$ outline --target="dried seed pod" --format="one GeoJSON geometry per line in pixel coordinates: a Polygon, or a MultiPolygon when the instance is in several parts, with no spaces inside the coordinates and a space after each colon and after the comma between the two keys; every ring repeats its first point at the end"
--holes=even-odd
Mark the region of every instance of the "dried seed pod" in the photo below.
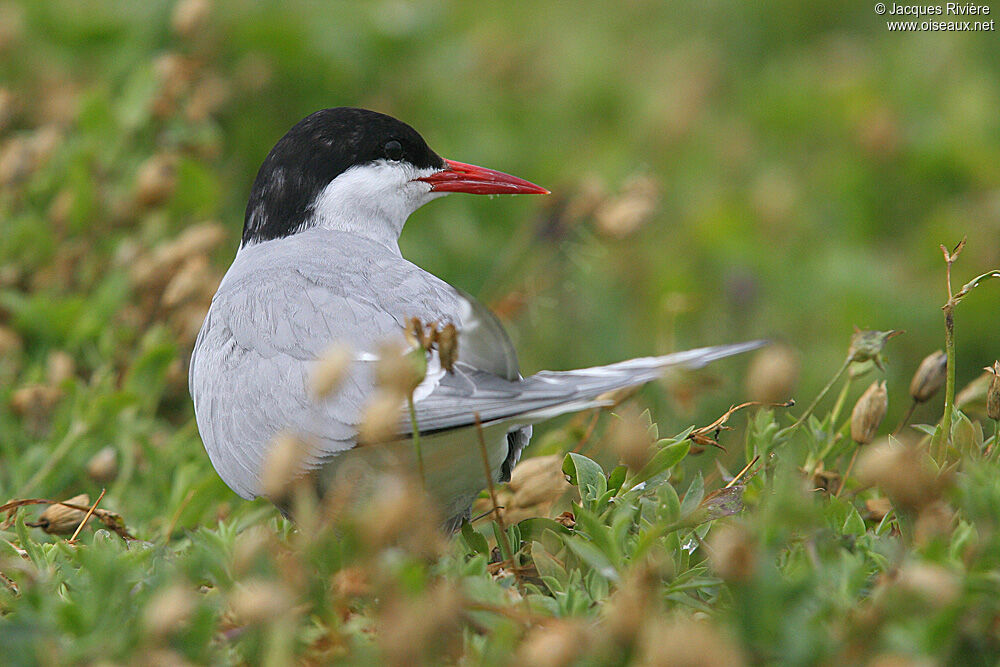
{"type": "Polygon", "coordinates": [[[992,367],[987,367],[986,370],[992,374],[992,378],[990,382],[986,397],[986,408],[987,416],[994,420],[1000,420],[1000,361],[996,361],[992,367]]]}
{"type": "Polygon", "coordinates": [[[710,560],[716,573],[725,580],[733,582],[741,582],[748,581],[754,574],[758,557],[758,547],[753,537],[745,527],[735,524],[729,524],[712,531],[709,538],[710,554],[710,560]]]}
{"type": "Polygon", "coordinates": [[[627,408],[620,411],[619,418],[613,421],[608,430],[608,441],[612,449],[619,457],[622,462],[635,472],[648,462],[651,455],[653,440],[646,422],[637,410],[627,408]]]}
{"type": "Polygon", "coordinates": [[[173,275],[165,286],[161,301],[162,305],[167,308],[174,308],[190,301],[203,300],[208,303],[216,290],[221,279],[211,267],[207,257],[203,255],[195,255],[188,258],[173,275]]]}
{"type": "Polygon", "coordinates": [[[888,497],[880,496],[865,500],[865,507],[870,516],[866,517],[874,521],[881,521],[892,509],[891,501],[888,497]]]}
{"type": "Polygon", "coordinates": [[[418,347],[425,351],[429,351],[434,347],[438,340],[438,325],[435,323],[430,323],[424,324],[418,317],[411,317],[407,321],[404,331],[404,336],[411,347],[418,347]]]}
{"type": "Polygon", "coordinates": [[[195,122],[203,121],[218,111],[231,98],[231,86],[224,78],[210,75],[200,80],[195,86],[188,100],[184,112],[188,119],[195,122]]]}
{"type": "Polygon", "coordinates": [[[748,368],[746,378],[746,387],[751,400],[769,403],[776,403],[788,400],[798,380],[800,367],[798,355],[791,347],[784,345],[773,345],[755,352],[748,368]]]}
{"type": "Polygon", "coordinates": [[[291,592],[284,587],[274,582],[259,580],[251,580],[240,586],[230,595],[229,601],[234,614],[239,621],[248,625],[253,625],[265,622],[287,613],[292,609],[293,599],[291,592]]]}
{"type": "Polygon", "coordinates": [[[341,596],[351,598],[367,596],[371,595],[373,590],[370,574],[365,568],[358,566],[346,567],[338,571],[334,576],[332,581],[334,590],[341,596]]]}
{"type": "Polygon", "coordinates": [[[47,374],[48,384],[55,386],[59,386],[65,381],[74,376],[76,372],[76,367],[74,359],[64,351],[57,350],[52,352],[48,355],[47,362],[47,374]]]}
{"type": "Polygon", "coordinates": [[[736,667],[747,664],[738,647],[716,626],[709,620],[669,620],[665,617],[654,617],[644,625],[640,641],[640,656],[638,664],[647,665],[695,665],[736,667]]]}
{"type": "Polygon", "coordinates": [[[24,387],[14,391],[11,395],[10,401],[11,409],[18,415],[39,418],[48,415],[62,396],[62,392],[58,387],[36,384],[24,387]]]}
{"type": "Polygon", "coordinates": [[[319,400],[324,399],[338,389],[346,376],[353,358],[353,353],[347,345],[341,343],[337,343],[328,348],[319,359],[313,369],[310,379],[310,388],[314,399],[319,400]]]}
{"type": "Polygon", "coordinates": [[[375,366],[375,381],[379,387],[402,396],[409,396],[424,378],[426,371],[426,360],[423,349],[418,348],[409,352],[405,351],[400,344],[391,342],[379,346],[378,359],[375,366]]]}
{"type": "Polygon", "coordinates": [[[370,548],[379,550],[392,546],[401,546],[412,554],[430,556],[439,555],[445,544],[441,516],[434,499],[424,490],[421,482],[402,471],[398,473],[386,473],[372,477],[370,502],[366,502],[360,515],[361,537],[370,548]]]}
{"type": "Polygon", "coordinates": [[[0,185],[9,186],[18,184],[26,180],[35,167],[35,156],[29,141],[23,137],[13,137],[0,145],[0,185]]]}
{"type": "Polygon", "coordinates": [[[226,241],[228,234],[225,227],[221,223],[213,221],[207,221],[188,227],[170,243],[175,254],[184,257],[210,253],[226,241]]]}
{"type": "Polygon", "coordinates": [[[358,430],[358,438],[361,444],[375,444],[390,441],[397,433],[399,419],[401,415],[403,399],[397,392],[381,389],[375,392],[364,408],[358,430]]]}
{"type": "Polygon", "coordinates": [[[412,317],[406,320],[406,324],[404,328],[404,336],[408,344],[412,346],[418,346],[427,349],[429,343],[426,338],[425,330],[421,320],[416,317],[412,317]]]}
{"type": "Polygon", "coordinates": [[[284,431],[278,434],[273,440],[263,460],[259,476],[263,493],[267,497],[276,501],[288,498],[291,488],[302,477],[309,451],[308,445],[299,438],[284,431]]]}
{"type": "Polygon", "coordinates": [[[880,331],[872,330],[860,330],[856,328],[851,340],[848,352],[848,358],[853,362],[873,361],[881,370],[884,370],[880,356],[886,342],[891,338],[904,332],[899,330],[880,331]]]}
{"type": "Polygon", "coordinates": [[[985,407],[988,390],[993,378],[993,374],[989,371],[985,371],[969,383],[958,392],[955,397],[955,406],[959,408],[969,416],[985,414],[985,407]]]}
{"type": "Polygon", "coordinates": [[[619,196],[604,200],[596,210],[594,215],[598,231],[605,235],[616,238],[625,238],[639,229],[656,213],[659,197],[659,188],[655,179],[647,175],[635,174],[625,184],[619,196]]]}
{"type": "MultiPolygon", "coordinates": [[[[78,509],[72,508],[62,504],[52,504],[39,516],[38,521],[31,527],[39,527],[48,534],[72,534],[84,519],[86,512],[78,509]]],[[[91,504],[88,494],[81,494],[64,501],[70,504],[80,506],[87,506],[91,504]]]]}
{"type": "Polygon", "coordinates": [[[20,337],[14,330],[0,326],[0,356],[15,356],[20,354],[23,349],[23,343],[20,337]]]}
{"type": "Polygon", "coordinates": [[[182,305],[172,313],[168,323],[177,336],[178,342],[186,348],[191,350],[209,310],[209,303],[193,302],[182,305]]]}
{"type": "Polygon", "coordinates": [[[877,382],[871,384],[858,400],[854,407],[851,417],[851,438],[858,444],[867,444],[872,441],[887,411],[888,401],[885,381],[877,382]]]}
{"type": "Polygon", "coordinates": [[[591,630],[575,619],[554,619],[555,622],[537,626],[528,632],[518,648],[518,657],[514,664],[533,665],[540,667],[567,667],[578,662],[587,650],[589,642],[593,639],[591,630]]]}
{"type": "Polygon", "coordinates": [[[922,460],[920,450],[914,447],[895,444],[887,440],[866,447],[859,458],[857,478],[865,485],[875,485],[882,489],[890,498],[894,507],[907,510],[917,510],[937,500],[948,480],[937,476],[933,469],[922,460]]]}
{"type": "Polygon", "coordinates": [[[161,118],[168,116],[176,111],[176,101],[190,86],[196,67],[193,60],[171,51],[156,58],[154,67],[160,87],[159,93],[153,102],[152,108],[155,115],[161,118]]]}
{"type": "Polygon", "coordinates": [[[456,652],[461,645],[463,606],[463,595],[456,585],[445,580],[429,586],[422,596],[409,599],[398,596],[385,602],[377,622],[378,647],[382,650],[385,665],[446,664],[459,661],[457,655],[449,660],[449,655],[456,652]]]}
{"type": "Polygon", "coordinates": [[[243,577],[258,560],[275,548],[275,535],[259,524],[247,528],[237,537],[233,551],[232,563],[233,571],[239,578],[243,577]]]}
{"type": "Polygon", "coordinates": [[[171,26],[174,32],[182,37],[189,38],[202,29],[211,10],[211,6],[208,0],[182,0],[175,5],[171,18],[171,26]]]}
{"type": "Polygon", "coordinates": [[[905,564],[900,568],[895,581],[898,590],[917,597],[923,602],[934,608],[944,607],[955,601],[963,590],[961,584],[954,574],[942,566],[930,563],[912,561],[905,564]]]}
{"type": "Polygon", "coordinates": [[[18,104],[14,94],[7,88],[0,88],[0,132],[4,131],[8,126],[16,115],[18,104]]]}
{"type": "Polygon", "coordinates": [[[147,632],[154,637],[160,638],[168,636],[187,623],[195,609],[197,602],[196,594],[186,586],[176,584],[156,593],[150,601],[144,612],[144,625],[147,632]]]}
{"type": "Polygon", "coordinates": [[[566,477],[562,470],[562,455],[548,455],[525,459],[514,469],[508,486],[513,493],[513,504],[518,507],[528,507],[546,503],[550,505],[573,487],[566,481],[566,477]]]}
{"type": "Polygon", "coordinates": [[[87,473],[90,478],[97,482],[104,483],[113,480],[117,475],[118,470],[117,451],[114,447],[106,446],[97,452],[89,461],[86,466],[87,473]]]}
{"type": "Polygon", "coordinates": [[[922,403],[932,398],[944,383],[946,378],[947,356],[943,351],[937,350],[923,359],[913,377],[909,388],[910,394],[915,402],[922,403]]]}
{"type": "Polygon", "coordinates": [[[448,323],[438,330],[436,338],[441,366],[448,372],[452,372],[454,364],[458,359],[458,333],[454,323],[448,323]]]}
{"type": "Polygon", "coordinates": [[[173,193],[176,186],[176,158],[168,154],[157,154],[148,159],[138,168],[135,185],[135,199],[141,206],[154,206],[167,200],[173,193]]]}

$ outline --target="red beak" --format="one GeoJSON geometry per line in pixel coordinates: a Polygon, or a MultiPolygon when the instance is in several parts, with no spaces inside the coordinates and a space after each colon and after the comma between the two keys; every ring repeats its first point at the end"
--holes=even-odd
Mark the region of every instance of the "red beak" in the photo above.
{"type": "Polygon", "coordinates": [[[416,179],[430,184],[433,192],[459,192],[475,194],[550,194],[548,190],[523,179],[499,171],[445,159],[445,169],[425,177],[416,179]]]}

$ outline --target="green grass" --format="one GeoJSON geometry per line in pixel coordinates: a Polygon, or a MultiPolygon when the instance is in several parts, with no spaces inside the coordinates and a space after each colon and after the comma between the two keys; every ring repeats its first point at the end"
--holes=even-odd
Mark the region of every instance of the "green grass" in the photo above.
{"type": "MultiPolygon", "coordinates": [[[[998,537],[995,423],[985,415],[984,399],[958,402],[947,447],[941,393],[915,408],[904,456],[866,444],[841,494],[835,492],[854,450],[847,424],[854,401],[872,381],[886,379],[890,404],[879,437],[890,434],[912,404],[906,388],[922,357],[945,345],[941,307],[947,298],[939,244],[969,243],[953,270],[953,289],[999,265],[1000,56],[994,33],[889,34],[869,6],[721,3],[698,7],[660,3],[212,3],[206,16],[184,27],[171,3],[54,2],[0,5],[0,500],[106,494],[99,507],[120,514],[135,542],[93,524],[73,544],[32,527],[42,508],[22,507],[0,526],[0,638],[7,662],[33,664],[185,660],[196,663],[439,661],[623,664],[647,654],[702,657],[706,662],[857,663],[888,655],[961,663],[987,662],[996,652],[998,537]],[[648,406],[658,431],[650,469],[607,414],[565,468],[574,486],[525,522],[507,521],[507,546],[489,517],[448,541],[429,529],[435,513],[407,483],[390,480],[376,506],[329,508],[300,493],[301,526],[289,525],[266,501],[243,502],[219,481],[200,444],[186,387],[187,360],[201,313],[237,245],[249,185],[266,152],[288,127],[312,110],[335,105],[368,106],[410,122],[441,155],[515,173],[554,191],[550,198],[447,198],[415,213],[402,237],[405,256],[493,305],[513,334],[525,371],[591,365],[675,349],[765,336],[788,344],[798,357],[797,407],[740,411],[718,437],[725,450],[688,444],[686,426],[705,424],[763,389],[743,381],[745,362],[725,362],[705,376],[667,378],[617,410],[628,421],[648,406]],[[853,327],[907,331],[885,345],[886,368],[836,382],[808,420],[791,427],[844,360],[853,327]],[[759,462],[730,490],[722,480],[757,457],[759,462]],[[619,212],[630,205],[644,211],[629,229],[619,212]],[[572,530],[550,520],[566,509],[575,515],[572,530]]],[[[997,358],[997,285],[986,281],[955,308],[954,371],[959,392],[997,358]]],[[[528,455],[565,455],[585,437],[590,414],[538,428],[528,455]]],[[[499,488],[501,503],[516,503],[518,490],[499,488]]]]}

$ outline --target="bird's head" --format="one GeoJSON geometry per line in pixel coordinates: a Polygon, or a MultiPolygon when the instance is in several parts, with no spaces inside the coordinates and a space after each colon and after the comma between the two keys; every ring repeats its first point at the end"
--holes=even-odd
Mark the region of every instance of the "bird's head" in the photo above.
{"type": "Polygon", "coordinates": [[[254,182],[246,211],[242,246],[285,237],[316,226],[357,233],[384,242],[395,243],[408,215],[430,200],[452,192],[479,194],[548,194],[547,190],[522,179],[497,171],[444,159],[431,150],[421,136],[410,126],[384,114],[356,108],[335,108],[319,111],[303,119],[283,136],[266,157],[254,182]]]}

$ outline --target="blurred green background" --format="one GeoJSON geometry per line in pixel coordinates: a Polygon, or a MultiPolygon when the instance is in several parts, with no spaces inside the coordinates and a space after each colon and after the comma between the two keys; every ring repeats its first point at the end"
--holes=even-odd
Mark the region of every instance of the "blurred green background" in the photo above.
{"type": "MultiPolygon", "coordinates": [[[[802,368],[796,396],[812,397],[843,360],[852,327],[907,330],[890,344],[888,379],[900,396],[920,358],[943,345],[944,270],[938,244],[970,243],[955,270],[957,284],[1000,264],[1000,54],[996,33],[890,33],[868,3],[458,2],[186,2],[91,2],[49,0],[0,4],[0,74],[3,154],[0,166],[0,325],[13,334],[0,414],[6,456],[20,459],[0,474],[0,490],[11,496],[76,421],[108,422],[91,430],[92,446],[121,439],[126,420],[156,419],[135,431],[173,444],[193,472],[173,482],[175,501],[193,477],[216,486],[197,441],[183,376],[191,338],[163,324],[176,314],[146,299],[129,267],[192,224],[219,220],[226,232],[205,275],[218,277],[236,251],[249,184],[267,151],[292,124],[318,108],[343,105],[373,108],[411,123],[440,155],[511,172],[552,189],[551,198],[448,197],[413,214],[401,239],[406,257],[495,307],[512,332],[526,372],[591,365],[673,349],[766,336],[797,349],[802,368]],[[76,362],[72,377],[42,426],[28,424],[28,410],[9,403],[15,389],[51,379],[52,352],[63,351],[76,362]],[[22,454],[39,441],[50,443],[36,456],[22,454]]],[[[991,284],[968,298],[957,310],[959,386],[998,356],[1000,298],[991,284]]],[[[679,414],[663,388],[647,392],[672,432],[744,398],[742,383],[730,364],[721,391],[679,414]]],[[[70,489],[75,472],[56,469],[41,475],[34,491],[51,495],[70,489]]],[[[889,422],[908,406],[896,401],[889,422]]]]}

